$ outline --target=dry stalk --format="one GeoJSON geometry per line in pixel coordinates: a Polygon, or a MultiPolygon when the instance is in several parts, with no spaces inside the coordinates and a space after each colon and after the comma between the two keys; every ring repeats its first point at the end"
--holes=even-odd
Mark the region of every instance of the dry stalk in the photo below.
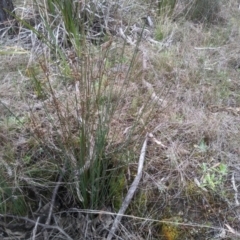
{"type": "MultiPolygon", "coordinates": [[[[146,72],[148,68],[147,65],[148,59],[146,50],[141,46],[137,46],[136,41],[135,41],[128,36],[125,35],[122,28],[119,28],[119,34],[128,44],[137,48],[142,54],[142,69],[143,73],[142,76],[142,81],[143,85],[147,88],[149,93],[151,96],[152,101],[161,106],[164,105],[165,107],[167,103],[162,99],[158,97],[156,93],[155,92],[154,88],[145,78],[146,72]]],[[[154,43],[150,37],[148,37],[147,40],[155,44],[159,44],[160,42],[155,41],[154,43]]]]}

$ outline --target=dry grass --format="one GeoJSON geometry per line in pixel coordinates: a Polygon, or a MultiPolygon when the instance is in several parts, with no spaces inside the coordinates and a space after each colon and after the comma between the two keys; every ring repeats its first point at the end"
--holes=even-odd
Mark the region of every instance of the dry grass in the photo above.
{"type": "MultiPolygon", "coordinates": [[[[26,48],[25,40],[19,40],[2,42],[0,48],[1,59],[0,74],[1,85],[0,96],[0,163],[1,213],[9,223],[12,218],[8,215],[23,216],[37,211],[40,203],[46,206],[51,200],[54,189],[58,191],[55,204],[58,208],[53,211],[57,226],[66,233],[53,228],[48,233],[49,239],[57,238],[60,233],[73,239],[94,239],[105,236],[112,223],[112,218],[102,212],[117,212],[137,171],[136,163],[145,134],[149,131],[154,136],[148,143],[145,167],[141,184],[119,228],[117,235],[123,239],[238,239],[240,230],[238,187],[240,183],[239,146],[240,95],[239,72],[240,65],[239,50],[239,11],[234,1],[222,1],[220,12],[210,26],[203,22],[196,23],[179,16],[174,22],[169,15],[162,17],[152,10],[148,13],[154,18],[154,29],[148,28],[155,42],[142,38],[138,48],[123,41],[119,35],[113,37],[111,45],[95,46],[91,41],[87,41],[81,56],[74,52],[75,48],[60,49],[63,57],[59,61],[47,57],[47,53],[36,54],[36,49],[26,48]],[[89,138],[86,158],[94,156],[100,123],[106,124],[108,130],[102,156],[102,161],[109,161],[105,174],[98,178],[108,179],[108,187],[102,185],[98,192],[107,195],[96,200],[98,204],[84,205],[76,189],[76,169],[82,166],[77,157],[82,154],[79,126],[85,119],[89,120],[86,126],[89,138]],[[74,225],[79,225],[91,218],[91,224],[82,226],[84,234],[79,227],[75,233],[67,228],[68,222],[74,225]],[[63,173],[63,181],[57,189],[59,177],[63,173]],[[146,61],[147,68],[143,69],[142,59],[146,61]],[[19,48],[24,45],[26,49],[19,48]]],[[[138,14],[128,15],[132,10],[141,11],[140,17],[144,17],[149,6],[155,6],[149,1],[144,1],[140,8],[136,0],[129,5],[122,0],[115,24],[119,27],[119,19],[133,28],[124,32],[131,37],[135,37],[133,22],[139,20],[138,14]]],[[[41,45],[38,50],[46,50],[46,46],[41,45]]]]}

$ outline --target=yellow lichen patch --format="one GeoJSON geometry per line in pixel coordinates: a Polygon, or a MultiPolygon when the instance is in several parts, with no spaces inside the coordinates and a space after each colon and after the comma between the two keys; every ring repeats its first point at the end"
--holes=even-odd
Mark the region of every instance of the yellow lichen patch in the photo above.
{"type": "Polygon", "coordinates": [[[172,224],[164,223],[162,226],[162,235],[164,236],[164,240],[177,240],[179,235],[179,230],[177,226],[172,224]]]}

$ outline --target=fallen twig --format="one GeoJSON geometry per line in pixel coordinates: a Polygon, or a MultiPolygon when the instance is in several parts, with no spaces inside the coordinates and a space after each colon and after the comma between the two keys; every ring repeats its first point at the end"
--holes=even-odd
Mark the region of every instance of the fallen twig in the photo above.
{"type": "Polygon", "coordinates": [[[238,190],[236,186],[234,174],[233,172],[231,180],[234,191],[235,191],[235,195],[234,195],[236,206],[239,206],[240,204],[238,200],[238,190]]]}
{"type": "MultiPolygon", "coordinates": [[[[56,197],[57,193],[62,181],[63,176],[65,172],[65,166],[62,173],[61,172],[58,178],[58,181],[55,187],[53,192],[52,197],[50,204],[49,211],[47,219],[45,223],[47,225],[49,225],[51,220],[53,211],[55,204],[56,197]]],[[[44,236],[44,240],[45,240],[49,239],[48,232],[45,230],[43,233],[44,236]]]]}
{"type": "Polygon", "coordinates": [[[35,240],[37,229],[40,218],[41,217],[38,217],[34,227],[33,232],[32,240],[35,240]]]}
{"type": "MultiPolygon", "coordinates": [[[[38,226],[39,226],[46,229],[52,229],[52,230],[54,229],[58,231],[63,234],[66,238],[65,239],[69,240],[73,240],[65,231],[58,226],[55,226],[43,224],[38,222],[38,226]]],[[[0,214],[0,217],[4,217],[2,218],[8,217],[13,218],[18,220],[22,220],[32,223],[36,225],[37,221],[30,219],[26,217],[22,217],[16,216],[9,214],[0,214]]]]}
{"type": "Polygon", "coordinates": [[[116,231],[121,220],[123,215],[125,212],[136,190],[141,179],[142,175],[142,171],[145,158],[147,144],[148,138],[148,133],[142,147],[139,159],[138,170],[137,175],[134,180],[128,192],[116,217],[114,221],[111,229],[108,235],[107,240],[111,240],[116,231]]]}
{"type": "Polygon", "coordinates": [[[62,173],[60,173],[57,184],[56,185],[54,189],[51,201],[50,206],[48,217],[45,223],[47,225],[51,224],[50,223],[50,222],[52,215],[53,210],[55,203],[56,196],[59,188],[61,184],[63,176],[65,172],[65,168],[64,168],[62,173]]]}

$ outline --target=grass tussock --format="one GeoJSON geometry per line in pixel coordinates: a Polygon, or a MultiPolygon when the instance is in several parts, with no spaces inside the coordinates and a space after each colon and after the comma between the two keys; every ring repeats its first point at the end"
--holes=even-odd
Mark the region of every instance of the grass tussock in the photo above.
{"type": "Polygon", "coordinates": [[[24,239],[39,239],[44,235],[46,239],[88,239],[107,238],[115,217],[138,171],[137,162],[145,136],[149,133],[144,170],[141,182],[116,232],[116,238],[129,239],[237,239],[239,235],[238,187],[239,183],[239,116],[240,112],[239,83],[239,33],[238,29],[239,18],[234,1],[210,1],[163,1],[157,5],[149,1],[134,1],[120,1],[114,4],[110,2],[91,1],[85,2],[51,1],[19,3],[16,9],[19,30],[17,35],[11,36],[6,30],[2,36],[0,50],[1,57],[0,74],[1,85],[0,96],[0,218],[5,221],[4,239],[17,233],[14,228],[26,225],[21,229],[24,239]]]}

